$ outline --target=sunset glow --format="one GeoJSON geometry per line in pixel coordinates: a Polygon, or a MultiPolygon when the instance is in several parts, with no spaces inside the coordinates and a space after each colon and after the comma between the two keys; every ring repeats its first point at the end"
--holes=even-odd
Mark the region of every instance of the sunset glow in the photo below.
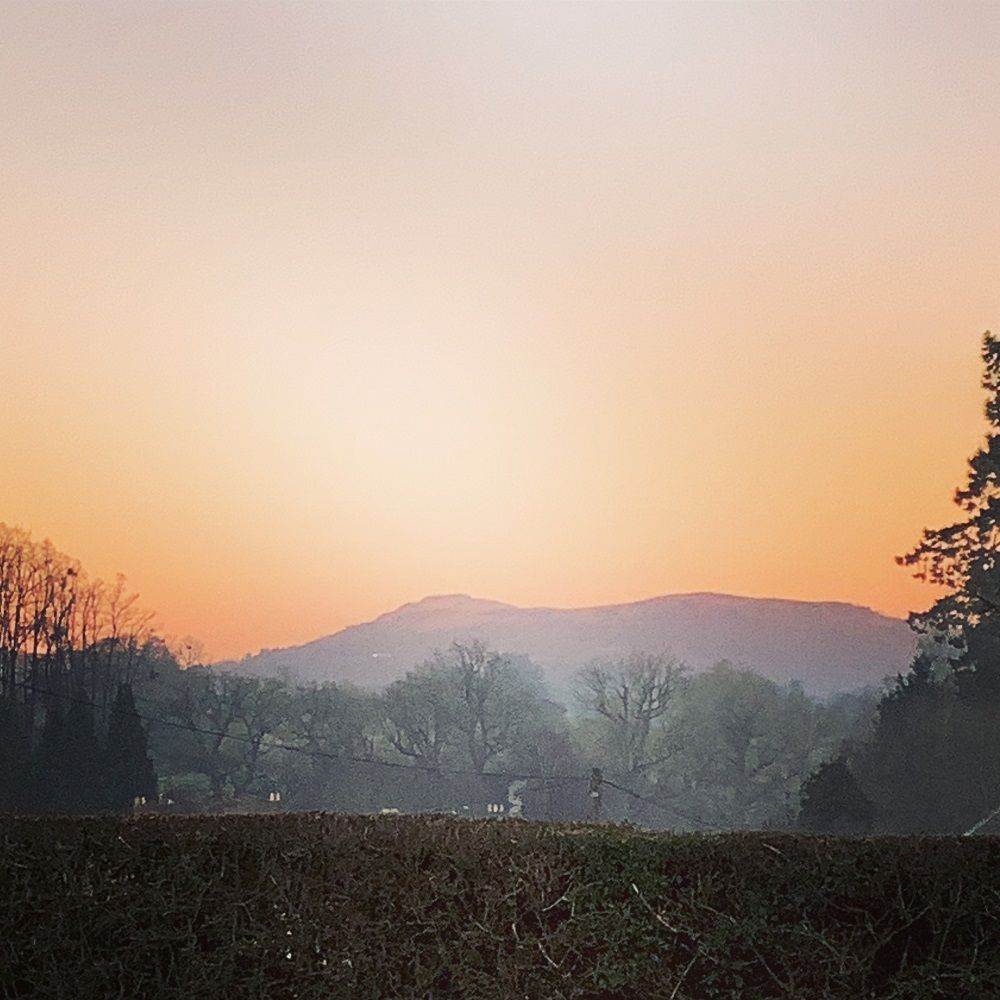
{"type": "Polygon", "coordinates": [[[935,596],[893,563],[927,527],[953,520],[951,497],[984,430],[978,349],[983,330],[1000,328],[999,5],[407,5],[239,3],[5,4],[0,59],[4,225],[0,231],[0,388],[5,424],[0,520],[48,537],[99,576],[124,572],[168,633],[198,635],[214,657],[306,641],[431,593],[463,592],[524,605],[582,606],[697,590],[858,603],[900,616],[935,596]]]}

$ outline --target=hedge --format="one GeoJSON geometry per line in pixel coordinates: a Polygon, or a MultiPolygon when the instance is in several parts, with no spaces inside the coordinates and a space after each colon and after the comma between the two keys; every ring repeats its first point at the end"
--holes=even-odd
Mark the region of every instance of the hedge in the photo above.
{"type": "Polygon", "coordinates": [[[58,819],[0,818],[0,994],[7,997],[275,998],[416,998],[609,1000],[751,998],[996,998],[1000,993],[1000,842],[992,838],[831,838],[781,834],[665,835],[625,828],[427,817],[289,814],[261,816],[58,819]]]}

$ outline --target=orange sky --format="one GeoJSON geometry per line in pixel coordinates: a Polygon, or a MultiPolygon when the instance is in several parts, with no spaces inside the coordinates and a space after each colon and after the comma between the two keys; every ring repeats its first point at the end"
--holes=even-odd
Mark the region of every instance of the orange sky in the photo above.
{"type": "Polygon", "coordinates": [[[99,575],[124,571],[169,633],[198,635],[218,657],[307,640],[427,594],[458,591],[525,604],[581,605],[693,590],[854,601],[900,615],[931,596],[892,562],[928,526],[953,518],[950,496],[984,430],[977,349],[983,329],[1000,327],[1000,128],[998,124],[1000,5],[431,5],[206,3],[5,4],[0,15],[0,392],[4,426],[0,518],[49,537],[99,575]]]}

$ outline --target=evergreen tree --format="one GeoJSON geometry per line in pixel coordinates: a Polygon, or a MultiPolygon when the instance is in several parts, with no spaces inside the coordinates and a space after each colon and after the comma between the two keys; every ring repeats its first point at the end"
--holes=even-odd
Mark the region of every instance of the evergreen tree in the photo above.
{"type": "Polygon", "coordinates": [[[60,703],[54,702],[46,708],[42,732],[32,756],[32,764],[26,790],[26,797],[29,810],[35,812],[59,812],[66,798],[66,785],[63,760],[65,721],[60,703]]]}
{"type": "Polygon", "coordinates": [[[31,754],[30,742],[22,722],[20,706],[14,699],[0,696],[0,812],[20,811],[25,805],[31,773],[31,754]]]}
{"type": "Polygon", "coordinates": [[[58,756],[58,766],[61,772],[62,798],[57,804],[58,811],[76,814],[91,814],[104,811],[104,795],[103,754],[96,734],[93,708],[82,691],[78,691],[71,702],[67,713],[58,756]]]}
{"type": "Polygon", "coordinates": [[[851,760],[861,784],[877,803],[881,824],[897,832],[960,832],[1000,802],[1000,564],[996,555],[1000,537],[1000,340],[986,332],[982,341],[983,385],[988,394],[985,410],[989,428],[985,441],[970,460],[966,485],[956,491],[955,501],[965,517],[945,528],[925,530],[917,547],[897,561],[912,568],[916,577],[947,590],[926,612],[910,614],[910,623],[921,635],[921,645],[908,675],[902,676],[881,704],[873,738],[851,760]]]}
{"type": "Polygon", "coordinates": [[[894,688],[880,703],[874,730],[869,740],[851,753],[851,771],[866,794],[876,803],[880,827],[888,832],[957,833],[969,811],[975,812],[976,791],[969,787],[970,765],[955,736],[962,729],[961,706],[951,684],[935,682],[928,674],[928,656],[917,655],[912,672],[898,679],[894,688]]]}
{"type": "Polygon", "coordinates": [[[803,785],[799,824],[800,828],[813,832],[841,834],[870,832],[874,823],[875,812],[873,804],[863,792],[843,757],[838,757],[822,765],[803,785]]]}
{"type": "Polygon", "coordinates": [[[106,800],[108,808],[117,811],[127,810],[137,796],[153,801],[157,793],[157,777],[149,755],[146,735],[136,710],[131,684],[119,684],[110,714],[105,758],[106,800]]]}
{"type": "Polygon", "coordinates": [[[966,486],[957,490],[954,499],[966,517],[944,528],[924,530],[920,543],[909,553],[897,559],[900,564],[913,567],[917,578],[945,587],[949,591],[926,612],[911,614],[911,624],[922,632],[944,636],[961,650],[955,669],[961,696],[977,700],[1000,701],[1000,542],[1000,340],[988,332],[983,337],[982,357],[985,368],[982,383],[988,394],[985,410],[989,430],[985,441],[970,460],[966,486]]]}

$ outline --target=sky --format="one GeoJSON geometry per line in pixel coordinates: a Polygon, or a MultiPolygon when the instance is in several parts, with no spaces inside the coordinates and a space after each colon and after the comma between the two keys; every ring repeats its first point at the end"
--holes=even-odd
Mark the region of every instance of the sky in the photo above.
{"type": "Polygon", "coordinates": [[[167,634],[197,636],[217,658],[306,641],[429,594],[460,592],[527,605],[584,606],[697,590],[856,603],[901,616],[935,596],[893,562],[928,527],[956,519],[950,498],[984,432],[978,350],[983,331],[1000,328],[1000,60],[1000,4],[627,4],[43,3],[14,1],[0,8],[0,397],[3,433],[0,519],[51,539],[98,576],[124,572],[167,634]]]}

